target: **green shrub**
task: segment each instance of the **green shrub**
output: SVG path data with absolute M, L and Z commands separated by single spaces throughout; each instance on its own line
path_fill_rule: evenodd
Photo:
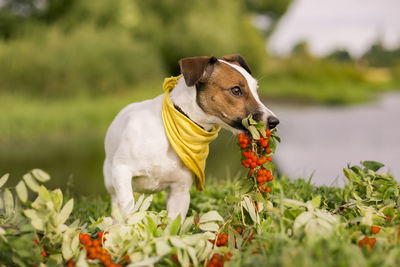
M 87 93 L 94 95 L 126 90 L 134 85 L 154 77 L 161 77 L 163 73 L 163 65 L 154 49 L 140 41 L 132 39 L 128 34 L 117 29 L 96 30 L 88 26 L 66 34 L 54 28 L 47 31 L 37 33 L 32 37 L 23 38 L 0 44 L 0 87 L 2 91 L 25 92 L 37 96 L 68 96 Z

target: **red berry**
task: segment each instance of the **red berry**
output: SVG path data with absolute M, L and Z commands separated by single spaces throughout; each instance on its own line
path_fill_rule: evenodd
M 41 253 L 41 256 L 45 258 L 46 257 L 49 255 L 47 253 L 44 249 Z
M 371 232 L 372 234 L 376 234 L 379 233 L 380 229 L 380 227 L 376 226 L 371 226 Z
M 267 157 L 267 160 L 271 162 L 272 162 L 272 157 Z
M 93 246 L 96 247 L 101 246 L 101 241 L 99 240 L 93 240 L 92 243 Z
M 236 228 L 237 233 L 242 234 L 243 229 L 242 229 L 240 226 Z
M 363 239 L 359 240 L 358 245 L 361 249 L 365 243 L 366 245 L 369 241 L 369 238 L 365 236 Z
M 369 238 L 368 240 L 368 244 L 371 250 L 374 248 L 376 242 L 376 238 Z

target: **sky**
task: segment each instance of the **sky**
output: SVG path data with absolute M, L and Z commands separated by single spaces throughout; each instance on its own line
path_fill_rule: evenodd
M 334 50 L 343 48 L 349 51 L 352 56 L 357 57 L 361 56 L 377 39 L 381 39 L 384 45 L 388 48 L 393 48 L 400 45 L 400 0 L 294 0 L 294 2 L 279 23 L 277 28 L 269 40 L 268 49 L 270 53 L 284 56 L 289 54 L 293 46 L 298 42 L 306 40 L 309 44 L 311 52 L 316 55 L 322 56 L 328 54 Z

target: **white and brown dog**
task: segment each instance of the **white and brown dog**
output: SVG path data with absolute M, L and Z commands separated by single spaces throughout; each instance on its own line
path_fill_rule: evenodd
M 163 94 L 153 99 L 131 104 L 126 107 L 119 113 L 111 124 L 107 132 L 105 142 L 106 158 L 104 164 L 105 185 L 110 194 L 113 208 L 117 205 L 124 215 L 128 215 L 134 202 L 133 191 L 143 193 L 152 193 L 167 190 L 167 209 L 169 218 L 174 218 L 180 214 L 183 222 L 189 206 L 190 196 L 189 190 L 192 184 L 193 174 L 183 163 L 171 146 L 165 132 L 161 114 L 162 110 Z M 236 134 L 243 132 L 242 119 L 252 114 L 254 119 L 264 121 L 268 128 L 273 128 L 280 122 L 273 113 L 260 101 L 257 91 L 258 85 L 256 80 L 251 76 L 251 72 L 244 58 L 239 55 L 231 55 L 218 59 L 211 57 L 196 57 L 180 59 L 179 64 L 183 77 L 179 79 L 170 96 L 175 107 L 188 118 L 207 131 L 218 125 Z

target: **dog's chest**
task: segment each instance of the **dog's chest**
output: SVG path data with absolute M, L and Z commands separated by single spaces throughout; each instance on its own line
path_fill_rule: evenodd
M 134 191 L 138 192 L 149 193 L 165 190 L 172 186 L 184 185 L 190 187 L 192 180 L 192 174 L 188 168 L 184 165 L 171 146 L 165 133 L 161 115 L 162 95 L 152 100 L 134 104 L 127 107 L 118 115 L 112 126 L 107 134 L 106 145 L 107 154 L 113 159 L 113 164 L 121 164 L 128 167 L 132 175 L 132 184 Z M 120 140 L 114 143 L 113 140 Z

